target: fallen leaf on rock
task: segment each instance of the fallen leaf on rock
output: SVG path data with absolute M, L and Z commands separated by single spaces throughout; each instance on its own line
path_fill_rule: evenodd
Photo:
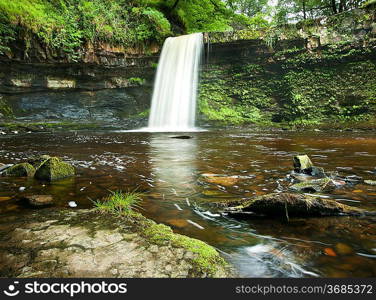
M 324 250 L 325 254 L 329 256 L 336 257 L 337 255 L 333 249 L 331 248 L 325 248 Z

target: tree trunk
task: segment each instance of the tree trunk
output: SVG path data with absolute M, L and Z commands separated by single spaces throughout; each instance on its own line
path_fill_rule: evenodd
M 306 19 L 306 2 L 307 1 L 303 0 L 302 4 L 303 6 L 303 17 L 305 21 Z
M 337 14 L 338 10 L 337 12 L 336 0 L 331 0 L 331 5 L 333 14 Z

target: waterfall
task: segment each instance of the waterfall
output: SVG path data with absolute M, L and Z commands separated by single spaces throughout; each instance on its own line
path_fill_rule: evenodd
M 162 51 L 157 70 L 156 80 L 154 87 L 148 127 L 150 131 L 170 132 L 177 131 L 190 131 L 194 130 L 195 121 L 198 73 L 203 47 L 203 36 L 201 32 L 193 34 L 167 38 L 163 46 Z

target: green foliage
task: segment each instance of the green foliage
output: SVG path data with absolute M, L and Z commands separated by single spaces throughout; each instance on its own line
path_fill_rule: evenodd
M 121 215 L 128 214 L 135 208 L 139 207 L 139 205 L 142 199 L 141 196 L 143 194 L 132 191 L 134 192 L 128 192 L 116 191 L 110 193 L 112 194 L 102 201 L 98 200 L 93 201 L 94 207 L 98 210 L 102 212 L 112 213 Z
M 273 122 L 279 122 L 307 126 L 318 124 L 331 120 L 331 122 L 358 121 L 367 120 L 376 114 L 376 66 L 375 62 L 366 58 L 368 54 L 366 49 L 361 50 L 347 47 L 330 47 L 321 50 L 320 56 L 315 53 L 310 53 L 299 47 L 295 46 L 276 52 L 273 58 L 279 64 L 271 64 L 265 63 L 265 58 L 253 57 L 250 63 L 241 62 L 233 65 L 212 65 L 203 71 L 199 102 L 200 111 L 207 119 L 229 124 L 241 124 L 246 123 L 269 124 Z
M 35 36 L 47 46 L 55 51 L 63 53 L 75 62 L 79 57 L 78 49 L 88 41 L 92 43 L 99 42 L 107 42 L 117 45 L 129 46 L 144 45 L 151 41 L 162 42 L 171 32 L 169 22 L 163 13 L 154 8 L 142 6 L 142 1 L 134 1 L 116 0 L 112 1 L 100 0 L 58 0 L 54 1 L 40 0 L 1 0 L 0 5 L 0 53 L 9 50 L 9 43 L 20 36 L 28 44 L 31 37 Z
M 129 83 L 132 85 L 136 85 L 140 86 L 144 84 L 145 82 L 145 80 L 141 78 L 137 77 L 132 77 L 128 79 Z
M 189 33 L 198 32 L 227 31 L 232 29 L 230 22 L 233 12 L 227 9 L 222 1 L 218 0 L 188 0 L 186 1 L 180 1 L 176 8 L 176 14 L 185 27 L 186 31 Z

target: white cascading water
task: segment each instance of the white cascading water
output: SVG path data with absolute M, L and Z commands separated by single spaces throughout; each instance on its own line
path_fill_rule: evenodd
M 163 46 L 161 56 L 159 61 L 152 99 L 151 110 L 149 119 L 148 130 L 153 131 L 166 132 L 187 131 L 191 131 L 195 130 L 196 99 L 197 95 L 198 76 L 199 66 L 203 49 L 203 37 L 202 33 L 196 33 L 172 38 L 167 38 Z

